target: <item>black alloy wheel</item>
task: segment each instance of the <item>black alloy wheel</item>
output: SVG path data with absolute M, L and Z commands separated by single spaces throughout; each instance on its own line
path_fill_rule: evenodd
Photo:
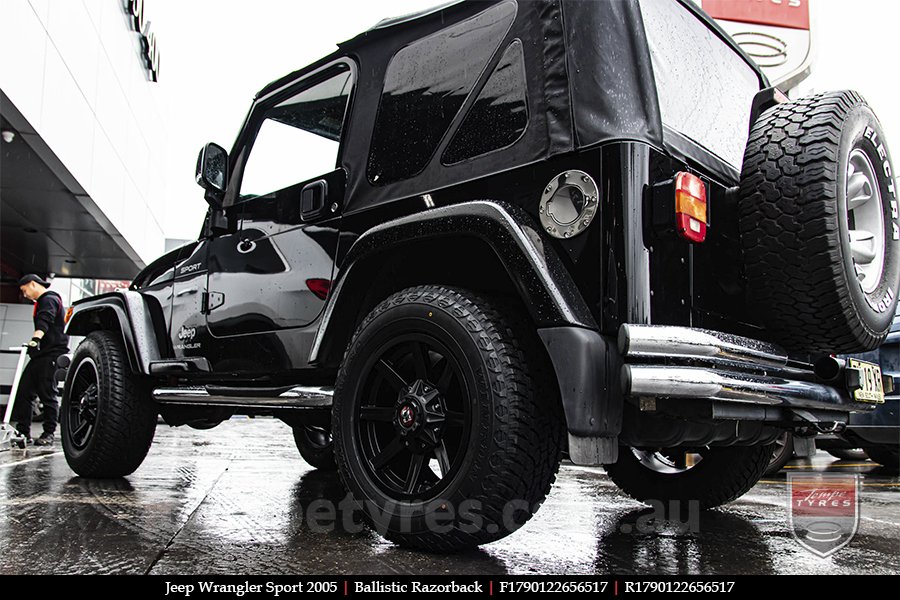
M 372 479 L 382 491 L 394 498 L 406 500 L 426 500 L 437 497 L 458 470 L 471 440 L 472 409 L 469 392 L 458 363 L 444 343 L 427 333 L 412 333 L 389 341 L 371 356 L 362 373 L 364 391 L 360 404 L 357 436 Z
M 550 375 L 549 360 L 523 310 L 466 290 L 427 284 L 397 292 L 376 306 L 358 327 L 338 373 L 332 417 L 335 457 L 341 477 L 369 524 L 384 537 L 402 546 L 438 552 L 452 552 L 500 539 L 524 524 L 537 510 L 552 485 L 560 461 L 565 430 L 556 382 Z
M 772 454 L 769 464 L 764 473 L 765 476 L 772 476 L 780 472 L 785 465 L 793 458 L 794 450 L 793 434 L 789 431 L 785 431 L 780 435 L 776 439 L 773 445 Z
M 325 471 L 333 471 L 337 468 L 334 457 L 333 439 L 330 429 L 311 425 L 297 425 L 292 428 L 295 443 L 302 458 L 313 468 Z
M 124 476 L 134 472 L 145 458 L 153 440 L 158 413 L 147 382 L 131 371 L 126 353 L 118 333 L 106 331 L 93 331 L 75 349 L 66 380 L 60 414 L 60 426 L 63 450 L 69 466 L 79 475 L 86 477 L 107 478 Z
M 679 508 L 688 508 L 693 501 L 702 509 L 712 508 L 734 500 L 750 490 L 761 478 L 768 465 L 773 453 L 773 444 L 758 444 L 750 446 L 713 446 L 697 448 L 655 448 L 643 449 L 624 446 L 619 448 L 619 456 L 616 463 L 604 465 L 605 469 L 612 480 L 619 488 L 634 499 L 647 503 L 662 502 L 664 506 L 672 506 L 672 500 L 680 503 Z
M 98 414 L 99 392 L 99 375 L 96 364 L 91 358 L 85 358 L 78 366 L 71 383 L 70 400 L 66 407 L 67 414 L 66 431 L 68 438 L 75 449 L 82 450 L 87 446 L 95 429 Z

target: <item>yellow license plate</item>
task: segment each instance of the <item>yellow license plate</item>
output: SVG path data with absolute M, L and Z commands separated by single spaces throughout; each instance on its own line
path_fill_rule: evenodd
M 857 370 L 860 375 L 859 388 L 853 391 L 854 399 L 859 402 L 875 403 L 879 404 L 884 402 L 884 395 L 882 375 L 880 366 L 872 363 L 855 359 L 849 359 L 847 365 L 849 368 Z

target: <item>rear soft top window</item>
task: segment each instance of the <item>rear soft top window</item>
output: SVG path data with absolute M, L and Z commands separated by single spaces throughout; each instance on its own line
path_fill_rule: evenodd
M 649 46 L 663 124 L 710 151 L 739 171 L 748 135 L 752 99 L 760 88 L 760 80 L 753 68 L 723 40 L 694 14 L 675 0 L 643 0 L 640 5 Z

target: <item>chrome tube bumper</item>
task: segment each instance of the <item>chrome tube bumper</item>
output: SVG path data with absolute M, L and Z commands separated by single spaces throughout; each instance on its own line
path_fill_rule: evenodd
M 830 385 L 817 378 L 811 365 L 791 364 L 785 351 L 775 345 L 734 335 L 705 330 L 671 326 L 623 325 L 619 332 L 619 347 L 625 362 L 622 377 L 625 394 L 638 397 L 700 399 L 797 409 L 815 409 L 844 412 L 873 410 L 874 405 L 854 401 L 842 384 Z
M 787 364 L 788 358 L 787 353 L 775 345 L 729 334 L 700 329 L 673 326 L 633 325 L 626 324 L 621 327 L 619 333 L 619 346 L 623 356 L 636 359 L 647 358 L 678 358 L 698 360 L 743 362 L 758 366 L 783 367 Z

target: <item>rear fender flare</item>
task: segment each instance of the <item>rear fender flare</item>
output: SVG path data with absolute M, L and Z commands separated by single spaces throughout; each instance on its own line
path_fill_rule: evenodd
M 470 236 L 480 239 L 492 249 L 508 274 L 537 327 L 567 325 L 596 329 L 597 325 L 588 307 L 555 251 L 535 228 L 534 220 L 521 208 L 504 202 L 485 200 L 476 200 L 428 210 L 389 221 L 369 229 L 354 242 L 341 266 L 340 275 L 333 286 L 310 353 L 309 363 L 319 362 L 323 357 L 323 344 L 334 335 L 343 339 L 335 347 L 343 347 L 350 337 L 336 325 L 353 315 L 353 293 L 345 290 L 356 288 L 372 274 L 357 266 L 382 252 L 409 242 L 428 238 Z

